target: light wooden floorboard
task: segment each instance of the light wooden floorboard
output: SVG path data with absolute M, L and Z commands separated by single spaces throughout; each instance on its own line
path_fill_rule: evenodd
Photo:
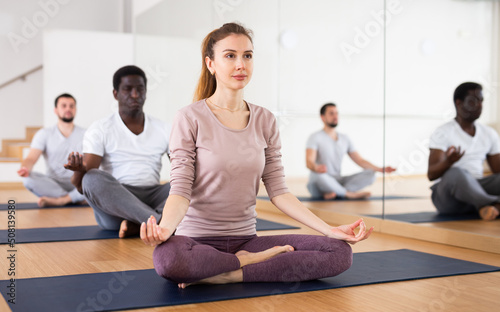
M 34 210 L 26 210 L 22 209 L 16 210 L 16 227 L 20 229 L 47 227 L 62 227 L 77 226 L 98 225 L 94 217 L 92 208 L 88 207 L 84 208 L 56 208 L 50 209 L 46 208 Z M 7 221 L 7 213 L 5 212 L 0 213 L 0 229 L 7 229 L 8 226 Z
M 234 300 L 140 310 L 148 311 L 297 311 L 496 311 L 500 305 L 500 272 L 457 276 L 362 286 L 320 291 Z M 153 249 L 143 244 L 139 238 L 85 241 L 24 244 L 17 244 L 18 255 L 17 270 L 19 278 L 54 276 L 152 268 L 152 253 Z M 353 251 L 358 252 L 391 250 L 405 248 L 465 260 L 500 266 L 500 254 L 491 253 L 456 247 L 375 232 L 368 240 L 353 246 Z M 19 228 L 88 225 L 95 224 L 91 208 L 63 208 L 65 209 L 18 210 Z M 262 202 L 258 207 L 259 217 L 269 220 L 294 225 L 300 224 L 281 214 L 275 213 Z M 303 227 L 298 230 L 274 231 L 259 232 L 260 235 L 272 235 L 284 233 L 294 233 L 317 234 L 312 230 Z M 33 196 L 24 190 L 17 190 L 15 195 L 18 202 L 33 201 Z M 13 190 L 0 190 L 0 198 L 3 204 L 12 194 Z M 0 211 L 0 228 L 6 229 L 6 211 Z M 8 306 L 2 297 L 0 304 L 0 311 L 8 311 Z M 0 273 L 0 279 L 7 279 L 7 272 L 4 268 Z M 4 262 L 8 246 L 2 246 Z M 423 230 L 431 225 L 422 225 Z M 323 207 L 325 210 L 338 208 Z

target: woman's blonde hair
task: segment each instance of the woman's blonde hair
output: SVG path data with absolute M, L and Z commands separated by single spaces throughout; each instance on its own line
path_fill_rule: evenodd
M 208 69 L 205 62 L 205 58 L 208 57 L 213 60 L 214 56 L 214 47 L 217 42 L 232 34 L 237 34 L 244 35 L 253 43 L 252 36 L 253 32 L 252 31 L 237 23 L 226 23 L 221 27 L 210 32 L 204 39 L 201 46 L 202 56 L 202 67 L 200 76 L 194 95 L 194 102 L 207 98 L 214 94 L 216 87 L 216 82 L 215 75 L 212 75 Z

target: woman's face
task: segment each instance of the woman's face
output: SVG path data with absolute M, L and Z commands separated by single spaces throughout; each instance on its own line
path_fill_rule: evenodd
M 227 37 L 217 42 L 214 46 L 214 56 L 213 60 L 207 57 L 205 59 L 208 69 L 212 72 L 214 72 L 217 82 L 217 88 L 227 88 L 235 90 L 243 89 L 250 81 L 253 71 L 253 46 L 249 38 L 244 35 L 236 34 L 232 34 Z

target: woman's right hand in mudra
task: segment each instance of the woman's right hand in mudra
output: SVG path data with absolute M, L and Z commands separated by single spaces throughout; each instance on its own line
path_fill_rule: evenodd
M 166 241 L 170 237 L 172 233 L 169 232 L 168 229 L 164 228 L 157 224 L 156 218 L 152 215 L 147 221 L 142 223 L 140 230 L 140 236 L 144 243 L 153 247 L 162 243 Z

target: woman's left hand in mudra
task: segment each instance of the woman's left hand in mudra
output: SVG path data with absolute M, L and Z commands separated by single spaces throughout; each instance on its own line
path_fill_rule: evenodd
M 371 234 L 374 228 L 372 227 L 368 230 L 366 230 L 366 226 L 363 220 L 364 219 L 360 219 L 355 222 L 349 225 L 343 225 L 336 227 L 332 227 L 329 234 L 326 236 L 333 238 L 345 241 L 350 244 L 354 244 L 363 240 L 367 239 Z M 359 230 L 357 234 L 355 233 L 355 229 L 359 227 Z

